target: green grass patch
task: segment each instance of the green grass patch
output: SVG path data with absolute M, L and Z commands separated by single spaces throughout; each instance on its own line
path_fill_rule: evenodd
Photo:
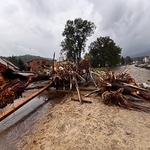
M 110 67 L 100 67 L 102 68 L 98 67 L 100 68 L 94 68 L 94 71 L 98 70 L 99 71 L 106 71 L 110 70 Z

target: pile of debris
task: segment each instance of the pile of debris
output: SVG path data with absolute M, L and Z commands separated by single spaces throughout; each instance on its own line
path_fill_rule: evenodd
M 150 105 L 146 105 L 150 102 L 150 91 L 144 88 L 140 87 L 136 84 L 134 79 L 127 73 L 127 70 L 124 70 L 124 71 L 118 74 L 112 71 L 100 72 L 96 71 L 91 73 L 97 76 L 97 80 L 98 88 L 95 92 L 99 92 L 99 93 L 101 96 L 104 103 L 104 104 L 109 105 L 115 105 L 120 106 L 127 109 L 138 110 L 144 111 L 146 112 L 150 112 Z M 87 95 L 89 96 L 89 95 L 94 93 L 94 91 Z M 129 96 L 130 94 L 130 98 Z
M 4 65 L 0 65 L 1 76 L 2 82 L 1 80 L 0 103 L 0 108 L 3 108 L 7 106 L 7 104 L 12 103 L 15 99 L 19 98 L 24 91 L 30 83 L 41 80 L 49 80 L 50 84 L 45 89 L 50 86 L 59 89 L 63 90 L 72 91 L 76 90 L 78 94 L 78 100 L 81 104 L 85 102 L 82 98 L 79 84 L 80 85 L 91 82 L 95 86 L 95 90 L 84 96 L 89 96 L 94 93 L 98 93 L 98 95 L 102 97 L 103 102 L 107 105 L 115 105 L 120 106 L 127 109 L 139 110 L 147 112 L 150 112 L 150 105 L 146 105 L 150 102 L 150 91 L 137 85 L 132 77 L 128 74 L 126 70 L 123 71 L 118 74 L 112 71 L 97 71 L 91 70 L 90 60 L 84 58 L 78 65 L 72 62 L 58 62 L 60 63 L 55 62 L 51 71 L 50 75 L 44 75 L 34 74 L 26 76 L 19 75 L 13 72 L 9 73 L 10 74 L 8 77 L 8 68 Z M 7 71 L 7 77 L 5 76 Z
M 22 96 L 22 94 L 30 83 L 41 80 L 49 80 L 49 76 L 45 75 L 41 75 L 32 73 L 21 73 L 16 70 L 17 67 L 4 59 L 1 59 L 0 64 L 0 109 L 4 108 L 5 107 L 9 104 L 12 104 L 14 101 L 15 100 Z
M 150 64 L 136 64 L 135 67 L 145 68 L 146 69 L 150 70 Z

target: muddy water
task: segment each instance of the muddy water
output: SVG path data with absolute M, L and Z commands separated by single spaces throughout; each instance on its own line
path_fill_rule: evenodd
M 32 130 L 38 119 L 44 112 L 47 108 L 51 107 L 51 104 L 47 96 L 47 93 L 44 93 L 44 97 L 42 93 L 41 95 L 36 97 L 31 101 L 19 109 L 11 115 L 2 121 L 0 123 L 0 150 L 7 150 L 12 149 L 10 150 L 15 150 L 18 149 L 14 146 L 22 139 L 23 141 L 23 137 L 29 135 Z M 28 92 L 30 93 L 25 93 L 26 96 L 30 95 L 32 93 Z M 15 101 L 14 104 L 16 103 L 22 99 L 19 99 Z M 1 113 L 3 113 L 4 109 L 3 112 L 1 109 Z M 11 106 L 13 106 L 12 104 Z M 6 107 L 5 109 L 7 109 Z

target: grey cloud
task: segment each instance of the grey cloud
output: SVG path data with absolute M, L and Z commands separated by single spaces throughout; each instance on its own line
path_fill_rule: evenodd
M 103 18 L 101 22 L 100 22 L 102 25 L 99 31 L 102 35 L 107 35 L 111 36 L 118 45 L 123 48 L 122 53 L 124 55 L 128 55 L 141 52 L 141 51 L 145 51 L 150 49 L 150 44 L 148 41 L 150 33 L 149 27 L 150 25 L 150 21 L 149 23 L 148 19 L 150 15 L 150 9 L 149 11 L 150 2 L 146 1 L 147 0 L 127 1 L 115 1 L 109 0 L 108 3 L 104 3 L 104 1 L 101 1 L 102 9 L 103 10 L 99 9 L 99 11 Z M 95 10 L 97 9 L 98 5 L 95 5 Z M 108 11 L 103 11 L 106 10 Z
M 149 50 L 150 48 L 149 38 L 150 32 L 149 28 L 150 24 L 149 20 L 150 14 L 150 2 L 146 0 L 106 0 L 71 0 L 54 0 L 56 1 L 48 0 L 34 0 L 24 1 L 16 0 L 12 1 L 8 0 L 5 0 L 5 3 L 1 0 L 0 1 L 0 55 L 7 56 L 12 55 L 33 54 L 40 55 L 44 57 L 52 57 L 54 52 L 56 52 L 56 56 L 58 59 L 61 47 L 60 44 L 63 38 L 62 33 L 65 26 L 66 21 L 70 19 L 72 20 L 79 17 L 89 20 L 94 22 L 97 27 L 93 36 L 88 39 L 87 46 L 98 37 L 103 36 L 109 36 L 123 49 L 122 52 L 123 55 L 127 55 L 137 53 L 143 51 Z

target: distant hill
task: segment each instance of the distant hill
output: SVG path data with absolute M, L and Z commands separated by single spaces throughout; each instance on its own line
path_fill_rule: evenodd
M 27 62 L 28 62 L 34 59 L 45 59 L 50 60 L 50 64 L 52 64 L 52 59 L 50 58 L 46 58 L 38 56 L 30 55 L 23 55 L 19 56 L 15 56 L 3 57 L 1 55 L 1 58 L 3 58 L 10 62 L 19 68 L 21 71 L 26 69 Z
M 19 58 L 25 63 L 26 63 L 34 59 L 40 59 L 38 58 L 47 59 L 51 61 L 53 60 L 50 58 L 46 58 L 38 56 L 30 55 L 29 54 L 25 55 L 15 56 L 16 57 L 19 59 Z
M 133 57 L 131 58 L 138 57 L 150 56 L 150 50 L 148 51 L 139 53 L 130 57 Z

